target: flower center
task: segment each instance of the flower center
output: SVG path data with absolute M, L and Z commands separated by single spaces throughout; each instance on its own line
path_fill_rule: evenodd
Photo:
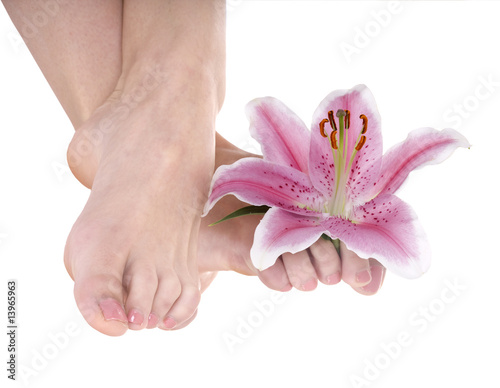
M 349 219 L 351 214 L 352 209 L 347 201 L 347 193 L 346 186 L 354 159 L 357 153 L 365 144 L 367 139 L 365 135 L 368 128 L 368 117 L 362 113 L 359 118 L 363 121 L 362 129 L 357 136 L 354 147 L 350 146 L 352 150 L 349 156 L 349 141 L 350 111 L 339 109 L 335 115 L 338 119 L 338 125 L 336 123 L 333 110 L 328 112 L 328 119 L 323 119 L 319 124 L 319 128 L 321 135 L 329 140 L 333 155 L 335 172 L 335 191 L 332 199 L 325 206 L 325 211 L 330 214 Z M 328 135 L 325 129 L 327 122 L 333 131 Z

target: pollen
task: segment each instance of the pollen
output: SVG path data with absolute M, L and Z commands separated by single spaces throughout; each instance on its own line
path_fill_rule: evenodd
M 336 130 L 331 133 L 330 138 L 331 147 L 335 150 L 339 149 L 338 148 L 336 136 L 337 132 L 337 130 Z
M 336 131 L 337 131 L 337 127 L 334 119 L 333 111 L 329 111 L 328 114 L 329 119 L 331 127 Z
M 361 149 L 365 143 L 366 141 L 366 136 L 361 136 L 361 137 L 358 143 L 355 148 L 357 152 L 358 151 L 361 150 Z
M 329 136 L 325 133 L 324 125 L 330 121 L 328 119 L 324 119 L 320 122 L 319 126 L 321 135 L 325 138 Z
M 361 117 L 359 118 L 363 120 L 363 128 L 361 132 L 361 134 L 365 134 L 367 132 L 368 126 L 368 119 L 366 115 L 362 114 L 359 116 Z

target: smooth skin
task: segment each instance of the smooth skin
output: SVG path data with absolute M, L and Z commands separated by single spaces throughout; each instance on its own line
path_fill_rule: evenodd
M 167 330 L 183 328 L 194 319 L 201 294 L 219 270 L 231 270 L 248 275 L 257 275 L 269 288 L 286 291 L 293 287 L 307 291 L 316 288 L 318 280 L 326 284 L 336 284 L 342 279 L 362 294 L 375 294 L 382 282 L 386 270 L 375 260 L 362 260 L 343 246 L 340 258 L 331 244 L 321 239 L 308 250 L 295 254 L 285 254 L 268 270 L 259 273 L 250 263 L 249 253 L 258 216 L 247 216 L 210 228 L 208 224 L 245 205 L 230 196 L 221 200 L 206 218 L 200 218 L 215 167 L 252 155 L 236 148 L 215 132 L 215 118 L 223 103 L 225 90 L 225 3 L 221 0 L 106 0 L 50 2 L 23 0 L 2 0 L 6 9 L 75 128 L 75 133 L 68 149 L 68 162 L 75 177 L 91 191 L 88 201 L 69 234 L 64 257 L 66 268 L 75 282 L 74 294 L 78 307 L 89 324 L 98 331 L 112 336 L 121 335 L 128 329 L 159 328 Z M 29 28 L 40 12 L 45 13 L 50 22 L 34 30 Z

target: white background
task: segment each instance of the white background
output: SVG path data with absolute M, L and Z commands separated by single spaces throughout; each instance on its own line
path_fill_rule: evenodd
M 500 345 L 498 309 L 499 283 L 497 170 L 500 135 L 498 112 L 500 97 L 499 4 L 495 2 L 402 2 L 383 27 L 376 17 L 389 9 L 386 2 L 280 1 L 229 1 L 227 27 L 227 96 L 217 125 L 222 134 L 238 145 L 254 151 L 255 145 L 249 139 L 243 105 L 255 97 L 270 95 L 282 99 L 308 123 L 317 104 L 328 92 L 364 83 L 373 91 L 381 113 L 385 148 L 404 139 L 409 131 L 420 126 L 455 127 L 474 145 L 470 150 L 460 149 L 445 163 L 414 172 L 399 195 L 415 208 L 432 244 L 433 263 L 429 272 L 415 281 L 404 280 L 388 273 L 382 290 L 374 297 L 359 296 L 346 285 L 322 286 L 312 293 L 289 292 L 269 317 L 262 318 L 254 303 L 269 299 L 271 294 L 257 279 L 222 272 L 204 295 L 197 318 L 188 328 L 174 333 L 157 330 L 130 332 L 119 338 L 106 337 L 87 326 L 76 309 L 72 293 L 73 285 L 63 266 L 63 248 L 68 231 L 84 205 L 89 192 L 66 170 L 65 151 L 74 131 L 26 47 L 18 43 L 18 35 L 2 7 L 0 13 L 0 311 L 6 311 L 7 278 L 18 279 L 19 308 L 18 359 L 23 368 L 17 376 L 32 387 L 67 386 L 129 386 L 310 387 L 440 387 L 497 386 L 498 349 Z M 224 340 L 224 333 L 236 335 L 241 321 L 250 318 L 256 327 L 248 337 L 230 348 Z M 354 45 L 356 37 L 359 49 L 348 58 L 342 51 L 342 45 Z M 405 345 L 398 350 L 394 343 L 402 332 L 407 334 Z M 0 347 L 0 361 L 7 358 L 5 334 Z M 0 383 L 3 388 L 7 374 L 3 360 Z M 456 282 L 464 289 L 449 291 L 449 284 Z M 72 336 L 63 341 L 62 333 L 67 327 Z M 488 92 L 480 80 L 493 82 Z M 452 111 L 464 105 L 463 117 Z M 371 34 L 363 43 L 359 31 Z M 0 322 L 5 322 L 7 312 L 0 312 Z M 366 381 L 354 384 L 353 375 Z

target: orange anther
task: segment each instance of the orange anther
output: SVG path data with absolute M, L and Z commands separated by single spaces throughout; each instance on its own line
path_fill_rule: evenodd
M 357 152 L 358 151 L 362 148 L 366 141 L 366 136 L 361 136 L 360 140 L 356 146 L 355 148 Z
M 338 148 L 336 137 L 337 130 L 336 130 L 332 132 L 330 136 L 330 142 L 333 149 L 337 150 Z
M 360 119 L 364 120 L 363 121 L 363 128 L 361 134 L 365 134 L 367 131 L 368 117 L 367 119 L 366 115 L 362 114 L 361 116 L 360 114 Z
M 336 131 L 337 131 L 336 123 L 335 122 L 334 118 L 333 111 L 329 111 L 328 114 L 329 119 L 331 127 Z
M 328 122 L 330 121 L 327 119 L 323 119 L 319 124 L 320 132 L 322 136 L 326 138 L 328 136 L 325 132 L 324 125 Z

